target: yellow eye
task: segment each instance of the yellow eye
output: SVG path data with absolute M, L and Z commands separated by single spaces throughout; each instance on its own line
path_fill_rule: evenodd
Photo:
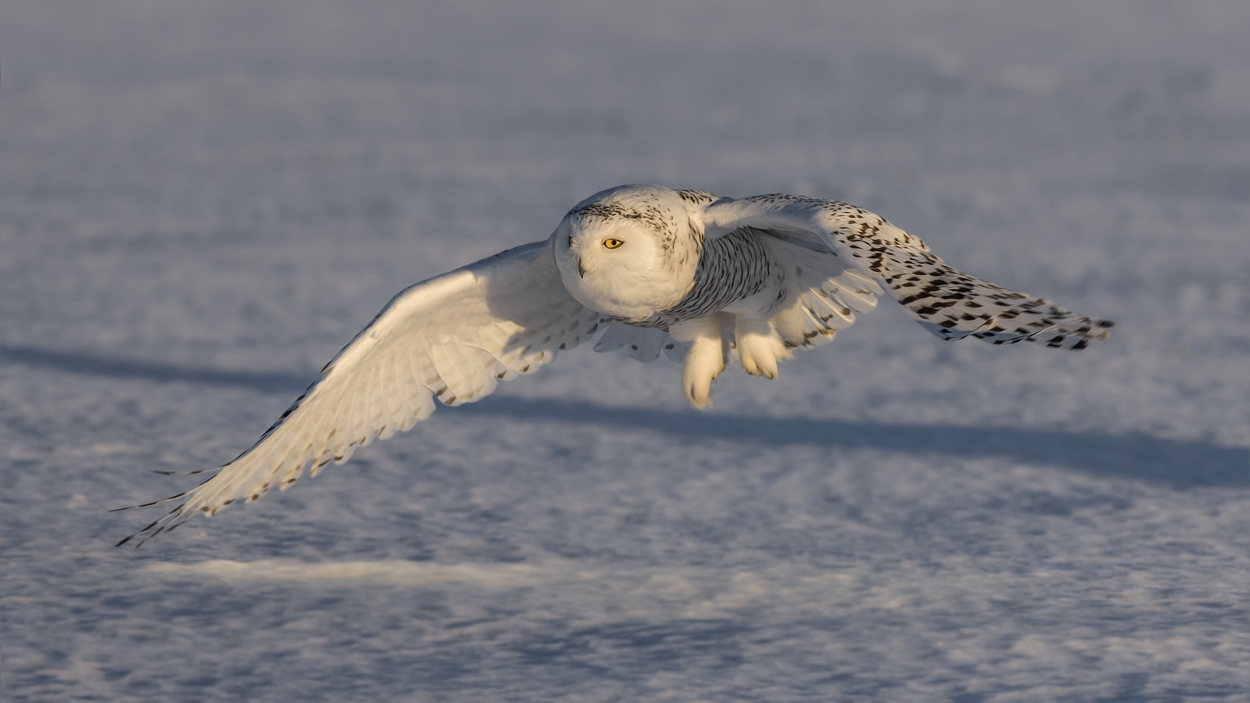
M 618 239 L 612 238 L 608 238 L 603 241 L 603 245 L 609 249 L 615 249 L 621 247 L 624 243 L 623 241 Z

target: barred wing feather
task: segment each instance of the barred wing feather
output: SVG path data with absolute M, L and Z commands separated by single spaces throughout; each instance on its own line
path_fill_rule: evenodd
M 718 237 L 743 227 L 752 227 L 813 250 L 822 243 L 836 256 L 879 282 L 921 325 L 944 340 L 972 336 L 998 345 L 1027 341 L 1065 349 L 1083 349 L 1092 340 L 1107 339 L 1112 322 L 1079 315 L 1047 300 L 1003 288 L 955 269 L 931 252 L 924 242 L 869 211 L 841 202 L 779 194 L 713 201 L 703 212 L 706 237 Z

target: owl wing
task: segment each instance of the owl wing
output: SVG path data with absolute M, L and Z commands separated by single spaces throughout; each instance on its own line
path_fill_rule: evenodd
M 297 481 L 307 467 L 313 476 L 331 462 L 344 463 L 355 449 L 412 427 L 435 411 L 434 397 L 447 406 L 473 402 L 493 393 L 498 383 L 532 372 L 554 359 L 558 351 L 573 347 L 595 334 L 605 319 L 572 299 L 561 282 L 549 241 L 524 245 L 402 290 L 322 371 L 318 380 L 249 449 L 192 490 L 145 506 L 182 501 L 165 515 L 119 543 L 144 535 L 143 541 L 178 525 L 198 512 L 210 515 L 238 500 L 254 501 L 275 486 L 284 490 Z
M 946 264 L 920 240 L 872 213 L 841 202 L 777 194 L 735 199 L 721 199 L 704 207 L 702 214 L 706 237 L 718 237 L 745 227 L 761 230 L 814 252 L 822 248 L 882 285 L 922 326 L 943 339 L 957 339 L 970 336 L 1001 345 L 1027 341 L 1065 349 L 1083 349 L 1091 340 L 1106 339 L 1114 322 L 1078 315 L 1047 300 L 1012 291 L 968 275 Z

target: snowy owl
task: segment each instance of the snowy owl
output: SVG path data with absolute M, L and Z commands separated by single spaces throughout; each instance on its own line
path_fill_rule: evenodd
M 796 350 L 822 345 L 876 306 L 876 297 L 888 292 L 919 324 L 945 340 L 975 337 L 997 345 L 1028 341 L 1059 349 L 1082 349 L 1092 340 L 1107 338 L 1112 322 L 1077 315 L 1052 303 L 974 278 L 947 265 L 920 240 L 874 214 L 841 202 L 778 194 L 732 199 L 705 192 L 629 184 L 597 193 L 572 208 L 547 240 L 521 246 L 410 287 L 398 294 L 322 371 L 318 379 L 253 446 L 191 491 L 137 508 L 175 501 L 179 505 L 118 545 L 142 535 L 146 540 L 198 513 L 210 515 L 240 499 L 254 501 L 273 487 L 287 489 L 309 468 L 313 476 L 331 462 L 344 463 L 357 448 L 411 427 L 435 411 L 434 397 L 451 406 L 477 401 L 493 392 L 498 383 L 535 371 L 562 351 L 597 337 L 595 351 L 625 350 L 636 359 L 649 362 L 662 354 L 682 363 L 681 386 L 691 406 L 707 408 L 714 379 L 735 359 L 747 373 L 775 379 L 778 365 Z

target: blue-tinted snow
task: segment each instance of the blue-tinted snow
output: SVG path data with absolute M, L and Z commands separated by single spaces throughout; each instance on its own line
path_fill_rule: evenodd
M 0 536 L 4 540 L 0 696 L 5 700 L 484 700 L 1245 701 L 1250 694 L 1250 283 L 1250 6 L 1243 2 L 1063 3 L 934 2 L 820 3 L 152 2 L 15 2 L 0 8 L 0 364 Z M 964 270 L 1118 322 L 1112 340 L 1081 353 L 937 341 L 886 303 L 831 344 L 785 365 L 776 383 L 726 373 L 706 414 L 684 407 L 676 367 L 576 351 L 475 406 L 449 411 L 285 493 L 193 522 L 137 551 L 110 546 L 155 515 L 103 511 L 180 491 L 190 482 L 150 472 L 214 467 L 247 446 L 392 294 L 407 284 L 549 233 L 567 208 L 590 193 L 623 182 L 655 182 L 741 195 L 785 190 L 848 200 L 886 215 Z

